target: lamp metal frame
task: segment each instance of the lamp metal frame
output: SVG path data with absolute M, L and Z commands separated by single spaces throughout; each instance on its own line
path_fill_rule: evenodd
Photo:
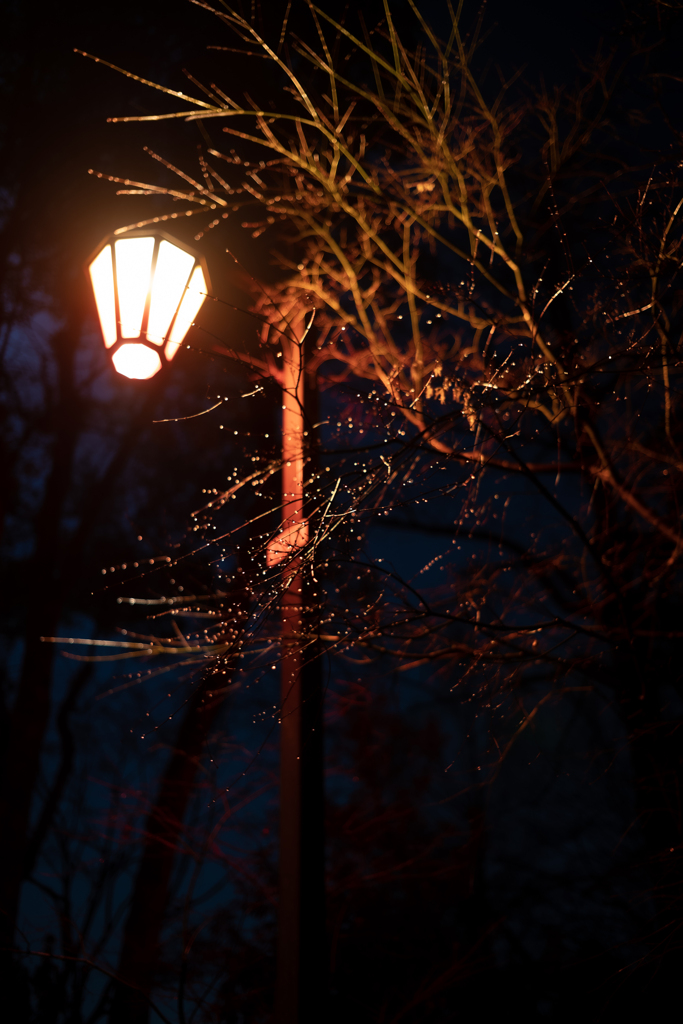
M 148 288 L 139 337 L 123 338 L 121 332 L 118 285 L 115 242 L 125 239 L 154 237 L 154 245 L 150 273 L 150 282 L 154 281 L 160 242 L 164 240 L 193 256 L 196 265 L 200 265 L 205 281 L 208 299 L 212 290 L 207 261 L 201 252 L 163 230 L 155 227 L 150 229 L 139 228 L 117 233 L 113 232 L 102 240 L 84 263 L 84 271 L 90 284 L 90 266 L 107 245 L 111 245 L 114 285 L 115 318 L 117 339 L 106 351 L 111 358 L 123 344 L 143 344 L 159 355 L 163 367 L 170 365 L 171 361 L 165 355 L 166 344 L 174 326 L 187 286 L 182 294 L 162 342 L 157 345 L 146 338 L 151 300 L 152 288 Z M 188 284 L 194 270 L 194 266 L 188 278 Z

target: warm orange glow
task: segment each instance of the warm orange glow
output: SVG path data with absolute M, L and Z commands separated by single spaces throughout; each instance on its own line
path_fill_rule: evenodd
M 194 256 L 162 239 L 160 243 L 152 288 L 147 336 L 148 340 L 158 345 L 162 344 L 182 297 L 194 263 Z
M 107 349 L 117 341 L 116 322 L 113 267 L 111 245 L 106 245 L 90 265 L 89 270 L 97 307 L 104 343 Z
M 151 268 L 154 245 L 154 237 L 137 237 L 117 240 L 115 244 L 116 262 L 116 270 L 121 334 L 122 338 L 136 338 L 140 335 L 144 311 L 150 285 Z
M 165 351 L 166 357 L 169 361 L 173 358 L 194 320 L 206 297 L 206 284 L 203 272 L 200 266 L 196 266 L 188 285 L 173 326 Z
M 129 343 L 121 346 L 113 355 L 112 360 L 117 371 L 124 376 L 133 379 L 148 379 L 155 375 L 161 368 L 161 360 L 158 353 L 142 343 Z
M 266 559 L 268 567 L 275 566 L 291 556 L 297 551 L 308 543 L 308 521 L 304 520 L 284 526 L 280 533 L 270 540 L 267 546 Z

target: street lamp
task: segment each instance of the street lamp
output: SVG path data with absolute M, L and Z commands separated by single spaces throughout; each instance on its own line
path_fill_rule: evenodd
M 282 388 L 282 492 L 280 529 L 268 546 L 266 561 L 272 567 L 284 562 L 281 620 L 280 862 L 276 996 L 277 1024 L 307 1024 L 320 1019 L 320 988 L 324 974 L 324 854 L 322 824 L 322 725 L 320 684 L 316 676 L 304 680 L 301 646 L 303 627 L 303 582 L 301 550 L 308 542 L 308 523 L 304 513 L 304 375 L 303 342 L 306 332 L 302 316 L 289 321 L 290 327 L 281 338 L 283 362 L 277 378 Z M 119 374 L 135 379 L 149 379 L 174 358 L 205 299 L 210 286 L 206 263 L 198 253 L 163 231 L 124 231 L 103 241 L 88 262 L 104 343 Z
M 209 286 L 208 275 L 203 258 L 187 246 L 161 231 L 132 231 L 104 240 L 89 262 L 89 272 L 93 288 L 105 347 L 110 350 L 114 367 L 120 374 L 133 379 L 149 379 L 174 358 L 206 297 Z

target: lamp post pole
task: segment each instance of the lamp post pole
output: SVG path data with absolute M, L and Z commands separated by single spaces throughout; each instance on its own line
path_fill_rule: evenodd
M 295 340 L 306 332 L 295 330 L 283 341 L 282 460 L 282 508 L 283 536 L 290 538 L 296 554 L 287 564 L 281 607 L 281 703 L 279 887 L 275 1024 L 307 1024 L 321 1019 L 325 965 L 322 701 L 319 663 L 315 658 L 315 645 L 307 645 L 304 657 L 304 637 L 308 632 L 304 603 L 306 592 L 301 555 L 296 552 L 306 536 L 307 524 L 304 514 L 304 364 L 303 343 Z
M 301 751 L 302 664 L 301 637 L 303 622 L 301 556 L 297 553 L 287 566 L 281 605 L 281 685 L 279 886 L 276 997 L 276 1024 L 299 1024 L 301 929 L 301 876 L 302 774 Z M 283 342 L 282 473 L 282 504 L 283 536 L 296 538 L 298 529 L 303 529 L 303 476 L 304 466 L 303 443 L 303 372 L 301 346 L 287 337 Z

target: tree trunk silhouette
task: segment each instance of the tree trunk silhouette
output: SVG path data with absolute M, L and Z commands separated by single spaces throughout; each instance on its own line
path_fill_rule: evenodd
M 683 898 L 683 827 L 681 803 L 681 792 L 683 788 L 683 752 L 680 733 L 680 719 L 672 717 L 668 722 L 664 717 L 652 678 L 642 700 L 638 696 L 627 704 L 627 722 L 631 732 L 630 746 L 636 789 L 636 814 L 643 845 L 642 858 L 646 866 L 654 915 L 650 920 L 644 920 L 641 928 L 648 933 L 651 953 L 634 976 L 637 992 L 644 991 L 663 1009 L 675 998 L 679 987 L 683 957 L 678 939 Z
M 24 872 L 26 878 L 30 876 L 43 843 L 50 828 L 65 788 L 71 776 L 76 754 L 76 743 L 69 725 L 69 719 L 76 706 L 79 697 L 93 673 L 94 662 L 85 662 L 77 670 L 72 680 L 67 694 L 61 705 L 57 714 L 56 728 L 59 736 L 61 749 L 59 766 L 55 775 L 54 781 L 45 800 L 35 827 L 28 841 L 24 861 Z
M 60 551 L 59 539 L 64 507 L 71 482 L 74 457 L 80 430 L 82 411 L 74 385 L 74 359 L 78 327 L 73 323 L 56 337 L 54 345 L 58 365 L 60 402 L 55 412 L 57 431 L 50 474 L 47 479 L 42 504 L 36 520 L 34 555 L 26 570 L 34 598 L 25 635 L 25 651 L 16 702 L 10 714 L 9 733 L 5 753 L 0 801 L 0 819 L 3 824 L 4 839 L 0 849 L 0 939 L 3 947 L 12 946 L 24 865 L 24 857 L 32 797 L 38 774 L 42 746 L 51 708 L 50 689 L 54 653 L 51 645 L 41 643 L 41 636 L 53 634 L 59 621 L 61 602 L 57 577 L 57 568 Z
M 175 745 L 159 787 L 157 798 L 148 815 L 144 834 L 143 847 L 124 928 L 118 971 L 120 981 L 115 988 L 109 1016 L 110 1024 L 147 1024 L 149 1013 L 149 1000 L 159 959 L 160 939 L 168 900 L 171 875 L 183 826 L 184 816 L 193 793 L 203 751 L 210 730 L 223 703 L 222 699 L 211 696 L 216 685 L 215 676 L 208 671 L 200 682 L 191 699 L 177 736 Z M 245 601 L 243 596 L 236 601 L 236 618 L 243 618 Z M 220 684 L 222 691 L 234 669 L 232 658 Z
M 101 508 L 137 442 L 140 429 L 158 395 L 157 389 L 150 391 L 125 432 L 114 455 L 100 479 L 95 481 L 82 507 L 79 526 L 65 545 L 62 533 L 65 511 L 73 481 L 74 462 L 85 419 L 83 394 L 79 393 L 75 370 L 75 354 L 81 330 L 81 318 L 75 315 L 65 329 L 56 334 L 52 344 L 57 359 L 59 400 L 52 415 L 55 437 L 52 461 L 41 505 L 34 524 L 35 549 L 24 571 L 30 588 L 29 617 L 24 636 L 25 648 L 16 701 L 6 716 L 6 737 L 0 781 L 0 815 L 4 836 L 0 849 L 0 946 L 7 949 L 13 946 L 22 881 L 31 870 L 50 824 L 46 810 L 53 816 L 58 801 L 51 800 L 49 808 L 44 808 L 33 836 L 29 836 L 30 814 L 51 708 L 51 689 L 55 647 L 40 638 L 56 634 L 71 584 L 81 573 L 85 548 Z M 67 768 L 73 762 L 67 757 Z M 60 788 L 67 782 L 63 776 Z

